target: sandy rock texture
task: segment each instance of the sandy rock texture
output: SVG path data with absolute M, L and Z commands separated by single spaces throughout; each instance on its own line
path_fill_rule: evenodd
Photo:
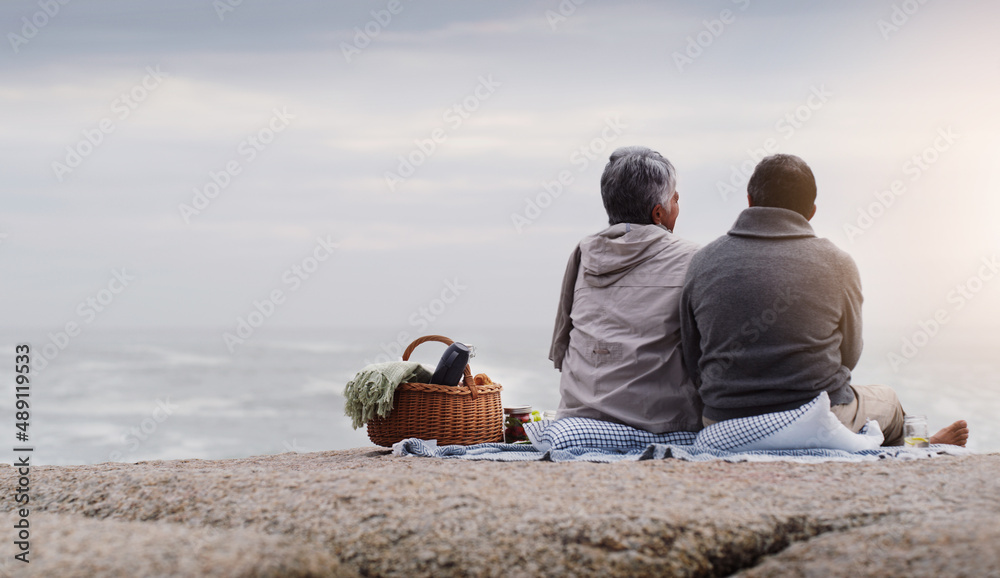
M 12 530 L 0 531 L 3 555 L 0 576 L 226 576 L 798 576 L 896 575 L 919 576 L 1000 576 L 1000 454 L 858 464 L 765 464 L 690 463 L 672 460 L 609 464 L 571 463 L 495 463 L 395 457 L 374 448 L 213 461 L 189 460 L 31 468 L 32 564 L 13 563 Z M 0 509 L 3 527 L 12 527 L 15 477 L 10 466 L 0 466 Z

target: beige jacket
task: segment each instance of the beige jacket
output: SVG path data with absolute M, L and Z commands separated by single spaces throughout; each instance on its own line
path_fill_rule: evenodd
M 699 246 L 678 238 L 661 226 L 621 223 L 582 240 L 570 258 L 564 279 L 549 358 L 562 373 L 560 385 L 561 398 L 558 417 L 585 417 L 621 423 L 656 433 L 671 431 L 696 431 L 701 429 L 702 402 L 684 367 L 680 342 L 680 297 L 689 261 Z

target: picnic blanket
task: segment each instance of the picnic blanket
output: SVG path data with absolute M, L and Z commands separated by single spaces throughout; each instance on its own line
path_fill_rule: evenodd
M 438 446 L 434 440 L 424 440 L 410 438 L 393 445 L 393 456 L 403 456 L 495 461 L 547 461 L 551 462 L 580 461 L 608 463 L 612 462 L 675 458 L 686 461 L 771 462 L 779 461 L 803 463 L 840 462 L 866 462 L 887 459 L 921 459 L 944 455 L 971 455 L 971 451 L 957 446 L 943 445 L 933 445 L 925 449 L 918 449 L 898 447 L 885 447 L 878 450 L 864 450 L 857 452 L 818 449 L 802 450 L 761 450 L 738 452 L 702 449 L 696 451 L 693 446 L 652 444 L 641 450 L 631 450 L 624 452 L 598 448 L 575 448 L 542 452 L 527 444 L 513 444 L 491 443 L 468 446 Z
M 926 448 L 881 447 L 883 437 L 877 422 L 872 421 L 858 434 L 851 432 L 831 413 L 828 395 L 824 392 L 812 401 L 794 410 L 720 422 L 697 432 L 675 432 L 656 434 L 619 424 L 583 418 L 568 418 L 524 424 L 531 444 L 511 444 L 491 443 L 468 446 L 438 446 L 434 440 L 406 439 L 393 446 L 393 455 L 496 461 L 574 461 L 609 462 L 675 458 L 690 461 L 706 461 L 721 460 L 729 462 L 765 461 L 783 461 L 803 463 L 876 461 L 883 459 L 920 459 L 943 455 L 970 455 L 971 451 L 956 446 L 936 445 Z

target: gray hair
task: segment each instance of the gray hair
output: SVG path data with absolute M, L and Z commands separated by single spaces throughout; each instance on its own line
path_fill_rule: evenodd
M 619 223 L 652 224 L 652 212 L 655 205 L 667 203 L 676 190 L 676 172 L 674 166 L 665 158 L 657 152 L 646 147 L 636 146 L 620 147 L 612 153 L 601 177 L 601 192 L 604 205 L 609 218 L 609 224 L 614 225 Z

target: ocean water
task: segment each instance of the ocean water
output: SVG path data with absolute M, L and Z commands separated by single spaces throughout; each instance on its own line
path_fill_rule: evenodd
M 77 336 L 45 366 L 32 369 L 29 434 L 36 464 L 89 464 L 111 461 L 130 462 L 160 459 L 214 459 L 349 448 L 370 445 L 364 429 L 353 430 L 343 411 L 343 386 L 367 362 L 395 359 L 412 337 L 398 335 L 392 328 L 356 330 L 262 330 L 230 355 L 218 332 L 205 330 L 110 330 Z M 895 387 L 909 413 L 926 413 L 933 429 L 960 418 L 969 420 L 973 433 L 969 447 L 978 451 L 1000 451 L 1000 360 L 976 343 L 941 343 L 894 371 L 886 362 L 885 350 L 869 345 L 855 375 L 855 383 L 886 383 Z M 538 409 L 554 409 L 558 403 L 558 374 L 547 359 L 549 330 L 492 329 L 453 333 L 454 337 L 478 346 L 472 367 L 504 385 L 504 404 L 529 404 Z M 0 432 L 14 445 L 14 373 L 8 370 L 0 404 Z M 0 353 L 13 359 L 15 343 L 28 341 L 38 350 L 49 341 L 46 335 L 18 335 L 8 332 L 0 335 Z M 413 359 L 433 365 L 445 346 L 428 342 L 418 347 Z
M 130 462 L 159 459 L 217 459 L 297 451 L 302 452 L 349 448 L 370 445 L 364 428 L 354 431 L 344 412 L 343 386 L 368 362 L 396 359 L 409 340 L 400 345 L 396 330 L 332 330 L 260 331 L 230 355 L 218 331 L 174 330 L 149 331 L 123 330 L 78 335 L 44 367 L 33 367 L 31 374 L 29 444 L 35 447 L 33 460 L 40 464 L 88 464 L 112 461 Z M 474 371 L 486 373 L 505 385 L 503 401 L 555 408 L 558 402 L 558 376 L 547 360 L 547 335 L 538 334 L 534 340 L 522 333 L 499 330 L 468 341 L 478 345 L 479 355 L 471 361 Z M 0 405 L 0 428 L 14 444 L 14 372 L 8 371 Z M 45 333 L 35 337 L 5 333 L 0 336 L 0 356 L 6 351 L 12 366 L 15 343 L 30 342 L 37 351 L 50 342 Z M 418 347 L 413 359 L 433 366 L 446 346 L 429 342 Z M 11 462 L 9 454 L 0 461 Z

